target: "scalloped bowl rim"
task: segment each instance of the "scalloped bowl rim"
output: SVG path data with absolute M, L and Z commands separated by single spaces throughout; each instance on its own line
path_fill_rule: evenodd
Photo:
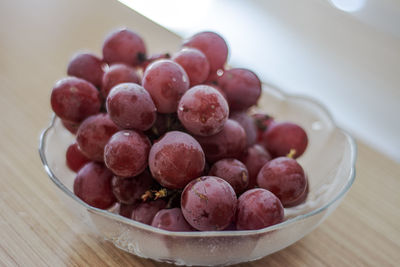
M 350 146 L 351 160 L 351 165 L 348 182 L 340 192 L 324 205 L 305 214 L 299 215 L 272 226 L 257 230 L 231 231 L 176 232 L 173 232 L 153 227 L 124 217 L 106 210 L 99 209 L 91 206 L 86 203 L 79 198 L 61 182 L 49 167 L 45 153 L 46 138 L 48 133 L 54 126 L 57 116 L 53 113 L 51 121 L 48 127 L 41 132 L 39 143 L 39 154 L 43 165 L 46 172 L 55 185 L 70 197 L 86 208 L 90 212 L 96 213 L 133 226 L 143 230 L 164 235 L 175 236 L 200 237 L 218 237 L 241 236 L 261 234 L 278 229 L 284 228 L 289 225 L 320 213 L 328 208 L 337 201 L 341 199 L 348 191 L 351 187 L 355 179 L 355 166 L 357 155 L 357 146 L 355 140 L 348 132 L 337 126 L 330 112 L 318 101 L 308 96 L 286 93 L 276 87 L 264 82 L 262 86 L 266 86 L 282 96 L 286 99 L 292 98 L 301 99 L 316 105 L 319 109 L 325 113 L 333 125 L 344 134 Z

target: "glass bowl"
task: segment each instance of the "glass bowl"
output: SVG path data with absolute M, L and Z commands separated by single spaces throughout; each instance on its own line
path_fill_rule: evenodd
M 121 249 L 141 257 L 181 265 L 227 265 L 255 260 L 261 258 L 284 248 L 299 240 L 318 226 L 338 205 L 352 185 L 355 177 L 356 145 L 352 137 L 344 131 L 336 126 L 330 114 L 324 107 L 314 100 L 301 96 L 288 95 L 269 85 L 263 83 L 263 93 L 259 103 L 259 109 L 263 110 L 274 117 L 279 121 L 292 121 L 297 123 L 305 129 L 309 138 L 309 144 L 307 150 L 298 160 L 306 171 L 309 179 L 310 193 L 305 203 L 296 207 L 285 209 L 285 222 L 261 230 L 241 231 L 171 232 L 155 228 L 123 217 L 106 210 L 97 209 L 86 204 L 73 194 L 72 187 L 75 174 L 69 170 L 65 163 L 65 153 L 67 148 L 74 140 L 74 136 L 64 129 L 60 120 L 54 116 L 48 128 L 43 131 L 40 140 L 39 153 L 45 169 L 50 178 L 64 194 L 68 195 L 70 199 L 66 205 L 82 220 L 93 224 L 100 235 Z

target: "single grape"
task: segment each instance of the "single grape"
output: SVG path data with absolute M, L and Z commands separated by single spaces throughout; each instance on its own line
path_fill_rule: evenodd
M 249 181 L 249 176 L 248 171 L 246 167 L 243 163 L 238 160 L 234 159 L 223 159 L 216 162 L 211 168 L 208 175 L 222 178 L 230 184 L 237 194 L 241 194 L 247 188 Z
M 104 162 L 104 148 L 107 143 L 113 134 L 117 132 L 118 128 L 112 121 L 107 114 L 102 113 L 97 115 L 92 116 L 83 121 L 78 130 L 77 135 L 77 142 L 82 153 L 90 159 L 96 161 Z
M 158 54 L 154 54 L 147 58 L 140 66 L 142 67 L 143 71 L 145 71 L 148 65 L 149 65 L 155 61 L 161 59 L 170 59 L 170 57 L 171 57 L 169 53 L 160 53 Z
M 193 179 L 200 176 L 204 168 L 205 162 L 204 153 L 199 143 L 191 136 L 185 133 L 177 131 L 172 131 L 165 134 L 162 138 L 155 142 L 151 148 L 149 156 L 149 164 L 150 170 L 153 176 L 162 186 L 173 189 L 182 189 Z
M 89 53 L 78 53 L 72 58 L 68 65 L 67 72 L 68 75 L 73 76 L 84 79 L 99 88 L 101 87 L 102 79 L 104 73 L 103 68 L 105 64 L 101 59 L 94 55 Z
M 241 162 L 243 162 L 247 168 L 249 175 L 249 183 L 247 189 L 251 189 L 257 186 L 257 176 L 260 170 L 265 164 L 273 158 L 271 156 L 261 145 L 255 144 L 246 149 L 246 151 L 242 154 L 240 158 L 239 158 Z
M 222 95 L 215 89 L 206 85 L 198 85 L 193 87 L 184 94 L 179 103 L 178 108 L 178 116 L 181 122 L 188 131 L 196 135 L 204 136 L 208 136 L 216 134 L 221 131 L 228 118 L 229 112 L 228 104 Z
M 73 189 L 75 194 L 82 200 L 87 203 L 87 204 L 97 208 L 104 209 L 110 208 L 116 201 L 116 200 L 112 192 L 111 184 L 111 180 L 113 176 L 112 172 L 107 169 L 102 163 L 93 162 L 89 162 L 80 169 L 74 181 Z
M 79 123 L 88 117 L 97 113 L 100 111 L 101 103 L 98 90 L 90 83 L 82 79 L 73 77 L 68 77 L 58 81 L 52 90 L 51 97 L 51 105 L 53 110 L 56 114 L 59 117 L 63 120 L 75 123 Z
M 259 98 L 261 94 L 261 83 L 259 79 L 256 74 L 251 71 L 246 69 L 234 68 L 235 69 L 226 70 L 222 76 L 218 80 L 218 86 L 226 93 L 231 110 L 239 110 L 237 111 L 245 110 L 254 105 L 256 105 Z
M 189 88 L 189 79 L 183 68 L 175 62 L 171 60 L 163 59 L 165 60 L 158 60 L 149 65 L 144 73 L 142 83 L 143 87 L 149 92 L 157 108 L 158 112 L 163 113 L 172 113 L 177 111 L 178 102 L 182 96 Z
M 195 230 L 187 223 L 187 222 L 183 216 L 183 215 L 180 208 L 174 208 L 172 209 L 163 209 L 157 212 L 152 221 L 152 226 L 158 228 L 170 231 L 181 232 L 186 232 Z
M 210 71 L 216 71 L 223 68 L 227 60 L 228 54 L 228 47 L 225 41 L 221 36 L 214 32 L 200 32 L 188 39 L 183 42 L 183 47 L 190 47 L 195 48 L 199 50 L 204 53 L 208 60 L 210 65 Z
M 265 131 L 275 123 L 275 122 L 274 118 L 267 114 L 261 113 L 256 113 L 252 115 L 253 119 L 254 119 L 257 130 L 257 142 L 261 142 L 262 140 L 262 136 Z
M 246 133 L 247 141 L 247 146 L 250 146 L 256 143 L 257 137 L 257 129 L 255 124 L 254 119 L 245 112 L 235 112 L 231 114 L 230 115 L 230 119 L 234 120 L 240 124 L 242 126 Z
M 76 134 L 80 125 L 80 123 L 66 121 L 64 120 L 61 121 L 63 125 L 70 133 L 75 134 Z
M 171 59 L 180 65 L 181 65 L 186 72 L 189 78 L 190 82 L 190 87 L 203 83 L 207 78 L 209 74 L 210 70 L 210 66 L 208 61 L 206 57 L 200 50 L 193 48 L 184 48 L 176 54 Z
M 109 140 L 104 149 L 104 160 L 107 167 L 116 175 L 122 177 L 131 177 L 142 173 L 148 164 L 148 157 L 151 145 L 150 141 L 144 134 L 131 130 L 124 130 L 116 133 Z
M 114 64 L 106 71 L 103 77 L 102 82 L 101 92 L 103 97 L 106 98 L 110 92 L 113 87 L 119 84 L 124 83 L 133 83 L 140 84 L 140 79 L 135 69 L 129 66 L 122 64 Z
M 138 204 L 132 211 L 131 218 L 132 219 L 139 222 L 146 224 L 151 225 L 152 222 L 154 217 L 157 213 L 159 211 L 167 207 L 167 203 L 165 200 L 161 199 L 157 199 L 157 200 Z
M 150 190 L 153 183 L 153 180 L 149 172 L 145 171 L 139 175 L 135 177 L 124 178 L 115 176 L 112 181 L 112 189 L 115 196 L 120 203 L 127 204 L 132 204 L 141 200 L 142 195 L 148 190 Z
M 69 146 L 66 152 L 66 163 L 69 168 L 73 171 L 76 172 L 87 163 L 90 161 L 80 150 L 77 143 L 74 143 Z
M 236 225 L 237 230 L 256 230 L 264 228 L 273 225 L 277 224 L 283 221 L 284 217 L 284 210 L 282 205 L 280 201 L 274 194 L 267 190 L 258 188 L 260 189 L 253 189 L 249 190 L 244 193 L 239 197 L 237 206 Z
M 117 126 L 126 129 L 135 129 L 143 131 L 150 129 L 156 119 L 156 108 L 149 93 L 140 85 L 132 83 L 123 83 L 114 87 L 109 94 L 106 101 L 106 105 L 109 116 Z
M 294 153 L 293 158 L 297 158 L 301 156 L 304 152 L 308 144 L 308 138 L 306 133 L 303 128 L 298 125 L 294 123 L 288 122 L 278 122 L 280 123 L 275 123 L 264 132 L 262 136 L 262 143 L 265 148 L 270 152 L 273 157 L 287 156 L 292 149 Z
M 305 192 L 307 185 L 307 181 L 305 177 L 304 171 L 300 164 L 295 160 L 290 158 L 284 157 L 280 157 L 272 160 L 266 163 L 261 169 L 257 177 L 257 183 L 260 187 L 268 190 L 275 194 L 280 200 L 285 207 L 295 201 Z
M 238 158 L 242 153 L 246 147 L 246 134 L 243 128 L 240 124 L 233 120 L 228 119 L 225 124 L 222 130 L 218 133 L 214 135 L 210 136 L 195 136 L 196 140 L 200 143 L 203 150 L 208 161 L 212 163 L 224 158 Z
M 181 197 L 181 204 L 182 212 L 185 218 L 190 225 L 198 230 L 205 231 L 213 231 L 226 229 L 234 219 L 237 199 L 234 189 L 224 180 L 220 178 L 212 176 L 204 176 L 194 180 L 187 185 L 184 190 Z
M 111 33 L 106 38 L 103 44 L 103 48 L 102 48 L 104 60 L 109 64 L 114 63 L 122 63 L 127 64 L 132 66 L 136 66 L 143 62 L 146 58 L 146 48 L 144 42 L 140 36 L 136 33 L 127 29 L 122 29 Z

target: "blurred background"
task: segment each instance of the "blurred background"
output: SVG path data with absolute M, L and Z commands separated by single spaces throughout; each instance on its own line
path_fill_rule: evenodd
M 400 0 L 304 0 L 300 1 L 264 0 L 145 0 L 119 0 L 119 1 L 154 21 L 183 37 L 188 37 L 199 31 L 212 29 L 223 35 L 230 45 L 229 63 L 235 66 L 246 67 L 255 71 L 263 81 L 270 83 L 290 93 L 307 95 L 320 101 L 327 106 L 337 123 L 373 147 L 400 162 Z

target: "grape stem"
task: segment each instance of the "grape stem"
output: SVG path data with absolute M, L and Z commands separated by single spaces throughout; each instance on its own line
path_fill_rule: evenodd
M 291 159 L 293 159 L 293 157 L 294 157 L 296 153 L 296 149 L 290 149 L 289 153 L 285 156 Z

